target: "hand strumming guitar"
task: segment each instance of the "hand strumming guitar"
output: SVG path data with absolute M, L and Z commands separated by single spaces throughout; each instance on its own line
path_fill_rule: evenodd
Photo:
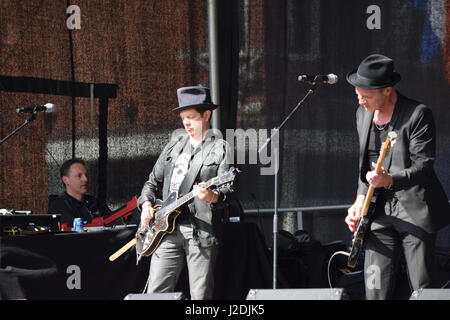
M 142 206 L 141 219 L 141 223 L 144 225 L 149 225 L 149 223 L 153 220 L 154 216 L 154 209 L 151 202 L 149 201 L 145 201 Z
M 345 220 L 351 232 L 355 232 L 357 228 L 359 221 L 361 218 L 361 213 L 364 205 L 365 195 L 358 195 L 357 198 L 354 203 L 348 210 L 348 214 Z

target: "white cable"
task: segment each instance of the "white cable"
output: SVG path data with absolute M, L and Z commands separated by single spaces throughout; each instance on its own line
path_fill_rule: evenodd
M 331 288 L 333 288 L 331 283 L 330 274 L 330 268 L 331 262 L 335 255 L 340 254 L 342 254 L 348 256 L 351 254 L 348 252 L 342 251 L 338 251 L 334 253 L 333 254 L 330 258 L 328 262 L 327 272 L 328 276 L 328 281 L 330 289 Z

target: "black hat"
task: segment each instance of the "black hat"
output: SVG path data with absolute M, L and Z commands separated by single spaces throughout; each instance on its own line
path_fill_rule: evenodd
M 347 73 L 347 81 L 352 85 L 358 88 L 367 89 L 378 89 L 392 86 L 401 80 L 401 75 L 394 71 L 394 64 L 393 60 L 385 56 L 377 54 L 370 55 L 362 61 L 357 70 Z
M 212 110 L 217 108 L 219 106 L 212 103 L 209 88 L 204 87 L 200 86 L 193 86 L 189 87 L 182 87 L 177 90 L 178 102 L 179 106 L 173 109 L 172 112 L 180 112 L 186 109 L 195 108 L 202 108 Z

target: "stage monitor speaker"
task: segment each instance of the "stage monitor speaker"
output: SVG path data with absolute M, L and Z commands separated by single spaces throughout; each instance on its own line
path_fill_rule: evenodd
M 419 289 L 414 291 L 410 297 L 410 300 L 450 300 L 450 289 Z
M 173 292 L 171 293 L 160 293 L 140 294 L 129 294 L 125 296 L 124 300 L 184 300 L 184 294 L 181 292 Z
M 346 296 L 345 292 L 343 288 L 336 288 L 330 289 L 322 288 L 308 289 L 251 289 L 248 293 L 246 300 L 346 300 Z

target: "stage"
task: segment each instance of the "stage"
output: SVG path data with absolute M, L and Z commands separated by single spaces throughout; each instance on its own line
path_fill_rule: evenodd
M 64 232 L 30 235 L 4 236 L 0 238 L 0 299 L 59 300 L 98 300 L 123 299 L 129 293 L 141 293 L 148 277 L 149 257 L 143 257 L 136 267 L 136 255 L 134 247 L 111 263 L 108 257 L 134 237 L 136 227 L 117 227 L 119 228 L 80 233 Z M 257 227 L 251 223 L 224 223 L 224 239 L 218 259 L 216 273 L 215 299 L 226 299 L 237 300 L 244 299 L 251 288 L 269 288 L 271 284 L 271 260 Z M 179 283 L 179 290 L 183 290 L 188 295 L 185 275 L 183 273 Z

